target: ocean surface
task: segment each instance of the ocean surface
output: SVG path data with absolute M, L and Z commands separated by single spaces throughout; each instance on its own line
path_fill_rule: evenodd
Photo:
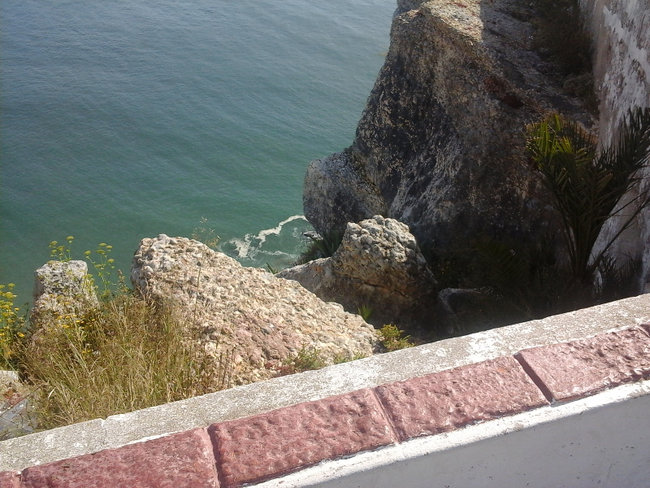
M 72 258 L 80 258 L 103 242 L 113 246 L 112 256 L 125 274 L 141 238 L 164 234 L 189 237 L 202 227 L 221 236 L 220 249 L 246 265 L 281 267 L 293 262 L 304 246 L 302 233 L 310 227 L 302 216 L 302 180 L 309 161 L 343 149 L 353 141 L 355 128 L 388 47 L 390 23 L 396 0 L 329 0 L 323 3 L 304 0 L 170 0 L 90 1 L 1 0 L 0 13 L 0 283 L 15 282 L 20 304 L 30 300 L 33 271 L 49 259 L 48 243 L 73 235 Z

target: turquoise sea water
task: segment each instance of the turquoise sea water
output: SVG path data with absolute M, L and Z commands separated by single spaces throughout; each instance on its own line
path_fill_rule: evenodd
M 128 272 L 131 257 L 141 238 L 160 234 L 190 236 L 202 219 L 221 236 L 222 249 L 247 265 L 280 267 L 292 261 L 300 250 L 300 234 L 309 227 L 302 217 L 302 181 L 308 161 L 345 148 L 353 140 L 355 127 L 387 50 L 394 0 L 330 0 L 321 3 L 304 0 L 170 0 L 90 1 L 2 0 L 0 12 L 0 283 L 15 281 L 21 302 L 30 299 L 33 270 L 49 259 L 48 243 L 74 234 L 73 255 L 78 257 L 101 242 L 111 243 L 118 266 Z

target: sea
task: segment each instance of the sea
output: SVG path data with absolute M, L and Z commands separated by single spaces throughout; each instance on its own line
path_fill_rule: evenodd
M 0 5 L 0 283 L 14 282 L 18 302 L 30 302 L 34 270 L 50 259 L 50 242 L 70 248 L 70 258 L 82 259 L 85 251 L 111 246 L 110 258 L 128 276 L 133 254 L 142 238 L 162 234 L 204 238 L 221 237 L 217 248 L 248 266 L 282 268 L 294 262 L 306 245 L 303 233 L 311 228 L 302 214 L 302 184 L 308 162 L 348 147 L 388 48 L 390 26 L 396 0 L 155 0 L 1 0 Z

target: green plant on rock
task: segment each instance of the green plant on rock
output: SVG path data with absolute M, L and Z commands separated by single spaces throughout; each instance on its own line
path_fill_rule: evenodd
M 71 260 L 71 247 L 75 237 L 71 235 L 66 237 L 66 243 L 64 244 L 57 241 L 52 241 L 49 243 L 50 253 L 50 259 L 57 261 L 66 262 Z
M 364 321 L 368 321 L 372 315 L 373 311 L 371 306 L 366 305 L 360 305 L 357 310 L 357 314 L 362 317 Z
M 650 148 L 650 108 L 629 110 L 621 129 L 618 142 L 611 147 L 598 151 L 596 138 L 578 124 L 568 120 L 557 114 L 551 114 L 540 122 L 529 127 L 527 131 L 527 151 L 536 169 L 542 174 L 545 184 L 553 197 L 552 204 L 562 218 L 562 231 L 570 262 L 572 278 L 577 282 L 587 284 L 593 280 L 594 271 L 600 266 L 612 244 L 650 202 L 648 191 L 642 192 L 626 201 L 620 199 L 639 183 L 642 177 L 641 170 L 647 165 Z M 594 245 L 605 222 L 612 216 L 619 216 L 624 220 L 620 230 L 594 254 Z
M 289 374 L 311 370 L 314 370 L 322 368 L 327 365 L 327 364 L 321 353 L 315 347 L 304 347 L 294 356 L 284 361 L 284 365 L 286 370 L 285 374 Z
M 331 257 L 336 252 L 342 241 L 344 233 L 335 230 L 323 235 L 315 234 L 316 235 L 306 234 L 309 240 L 307 248 L 301 255 L 297 262 L 300 264 L 308 262 L 317 259 Z
M 94 251 L 86 250 L 84 254 L 86 260 L 91 264 L 95 271 L 96 276 L 93 276 L 94 284 L 96 291 L 100 298 L 105 299 L 109 298 L 117 292 L 122 292 L 127 288 L 121 271 L 115 269 L 115 260 L 110 255 L 113 249 L 112 245 L 101 242 Z
M 387 324 L 377 330 L 380 337 L 380 341 L 384 349 L 388 352 L 411 347 L 415 345 L 411 340 L 410 336 L 406 335 L 404 331 L 399 329 L 398 327 L 392 324 Z
M 13 293 L 14 283 L 0 284 L 0 369 L 15 369 L 17 364 L 19 348 L 27 332 L 27 310 L 15 305 L 16 294 Z

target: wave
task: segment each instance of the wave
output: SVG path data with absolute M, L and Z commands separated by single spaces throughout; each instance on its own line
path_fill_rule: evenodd
M 286 266 L 296 259 L 304 246 L 305 241 L 303 237 L 304 232 L 312 229 L 304 215 L 293 215 L 279 222 L 276 226 L 262 230 L 257 233 L 250 233 L 241 238 L 232 238 L 222 245 L 222 251 L 247 265 L 262 266 L 269 264 L 276 266 Z

